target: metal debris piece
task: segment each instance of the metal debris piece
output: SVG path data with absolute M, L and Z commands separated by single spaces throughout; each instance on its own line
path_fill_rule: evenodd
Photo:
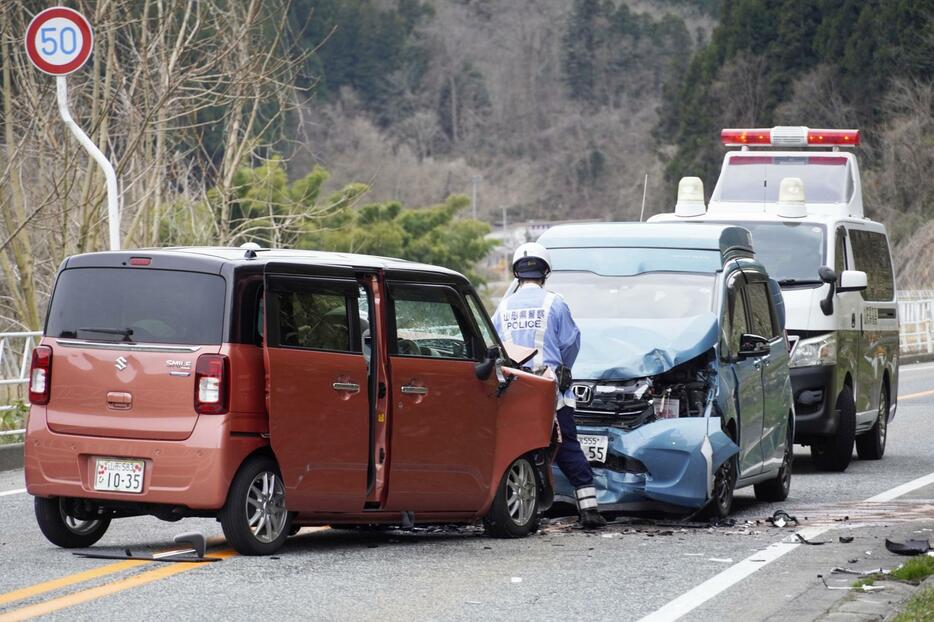
M 885 544 L 888 551 L 896 554 L 909 556 L 922 555 L 931 550 L 931 548 L 929 540 L 908 539 L 903 542 L 897 542 L 886 539 Z
M 828 585 L 823 575 L 817 575 L 827 589 L 832 590 L 856 591 L 871 592 L 885 590 L 885 586 L 867 585 L 863 585 L 858 587 L 846 586 L 832 586 Z
M 861 570 L 842 567 L 833 567 L 830 573 L 837 574 L 845 574 L 861 576 L 867 576 L 877 574 L 887 574 L 891 571 L 881 568 L 866 570 Z

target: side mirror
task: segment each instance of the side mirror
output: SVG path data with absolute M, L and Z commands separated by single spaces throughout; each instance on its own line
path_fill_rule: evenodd
M 829 316 L 833 314 L 834 310 L 833 299 L 836 292 L 836 288 L 837 274 L 827 266 L 823 266 L 818 269 L 818 274 L 822 282 L 829 284 L 829 290 L 826 298 L 820 301 L 820 308 L 824 315 Z
M 489 347 L 484 360 L 475 364 L 475 375 L 479 380 L 484 381 L 490 377 L 496 366 L 497 361 L 500 356 L 499 347 Z
M 753 357 L 764 356 L 770 353 L 769 340 L 765 337 L 753 334 L 742 334 L 740 341 L 740 349 L 737 356 L 741 359 Z
M 841 273 L 840 278 L 840 284 L 837 288 L 837 292 L 860 292 L 866 289 L 868 284 L 866 272 L 854 270 L 846 270 Z

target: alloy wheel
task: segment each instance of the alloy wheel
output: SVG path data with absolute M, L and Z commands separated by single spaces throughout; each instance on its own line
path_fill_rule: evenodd
M 537 485 L 534 473 L 530 464 L 525 460 L 518 460 L 511 467 L 507 477 L 506 488 L 506 504 L 510 517 L 516 525 L 525 525 L 531 518 L 536 509 Z
M 284 488 L 281 480 L 275 473 L 268 471 L 262 471 L 256 475 L 250 485 L 246 500 L 246 512 L 248 525 L 255 538 L 264 543 L 270 543 L 277 539 L 287 524 L 288 512 L 285 507 L 284 498 Z
M 64 499 L 59 501 L 59 510 L 64 524 L 71 532 L 77 535 L 85 535 L 90 533 L 97 529 L 101 522 L 99 519 L 86 520 L 82 520 L 74 517 L 67 512 Z

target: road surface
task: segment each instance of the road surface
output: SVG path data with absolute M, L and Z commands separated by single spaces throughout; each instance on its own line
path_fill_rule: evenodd
M 165 620 L 169 619 L 440 620 L 564 620 L 586 618 L 594 620 L 762 620 L 815 619 L 845 593 L 828 589 L 816 578 L 836 565 L 863 568 L 892 567 L 899 562 L 883 548 L 884 538 L 931 537 L 934 526 L 934 417 L 934 363 L 902 367 L 898 414 L 891 426 L 887 454 L 881 462 L 854 461 L 844 474 L 816 473 L 805 448 L 797 448 L 791 496 L 782 504 L 757 503 L 750 488 L 737 491 L 733 527 L 700 528 L 675 524 L 617 524 L 602 533 L 586 533 L 561 523 L 545 526 L 540 534 L 517 542 L 486 539 L 478 529 L 372 533 L 306 528 L 271 559 L 235 556 L 224 544 L 218 522 L 195 518 L 172 524 L 145 517 L 115 521 L 96 549 L 150 551 L 170 547 L 174 535 L 197 529 L 213 540 L 212 554 L 225 557 L 220 563 L 194 565 L 84 560 L 49 544 L 38 531 L 20 471 L 0 473 L 0 621 L 41 616 L 63 620 L 104 619 Z M 807 545 L 794 540 L 795 529 L 772 527 L 763 520 L 780 508 L 798 517 L 802 534 L 825 545 Z M 853 577 L 828 576 L 831 585 L 846 586 Z M 853 543 L 840 543 L 840 535 L 853 535 Z

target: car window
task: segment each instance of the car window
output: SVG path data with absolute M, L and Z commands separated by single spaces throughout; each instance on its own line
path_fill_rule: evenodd
M 749 332 L 746 314 L 746 307 L 741 287 L 737 287 L 731 290 L 730 337 L 729 339 L 731 352 L 735 354 L 739 352 L 740 348 L 741 339 L 743 335 Z
M 751 325 L 751 333 L 770 339 L 774 338 L 776 335 L 766 283 L 756 282 L 747 284 L 745 288 L 747 296 L 749 314 Z
M 325 282 L 317 282 L 303 279 L 276 285 L 272 291 L 275 301 L 275 317 L 277 328 L 277 341 L 272 346 L 342 352 L 362 352 L 359 338 L 353 339 L 359 319 L 356 308 L 357 289 L 355 282 L 351 288 Z M 355 324 L 352 329 L 351 322 L 352 318 Z
M 62 271 L 58 278 L 47 320 L 46 334 L 51 337 L 120 342 L 205 345 L 222 343 L 226 285 L 224 279 L 218 275 L 183 271 L 136 268 L 74 268 Z
M 498 343 L 493 331 L 488 314 L 485 311 L 480 303 L 473 294 L 466 297 L 472 314 L 479 329 L 485 345 L 487 349 L 498 346 Z
M 867 272 L 867 288 L 864 293 L 864 299 L 874 301 L 891 301 L 894 297 L 894 281 L 890 256 L 887 241 L 885 235 L 881 233 L 852 229 L 850 233 L 855 265 L 855 269 Z
M 390 338 L 389 348 L 391 355 L 456 359 L 473 359 L 474 355 L 468 326 L 459 295 L 451 288 L 442 286 L 403 284 L 394 284 L 389 287 L 394 310 L 393 325 L 394 338 Z

